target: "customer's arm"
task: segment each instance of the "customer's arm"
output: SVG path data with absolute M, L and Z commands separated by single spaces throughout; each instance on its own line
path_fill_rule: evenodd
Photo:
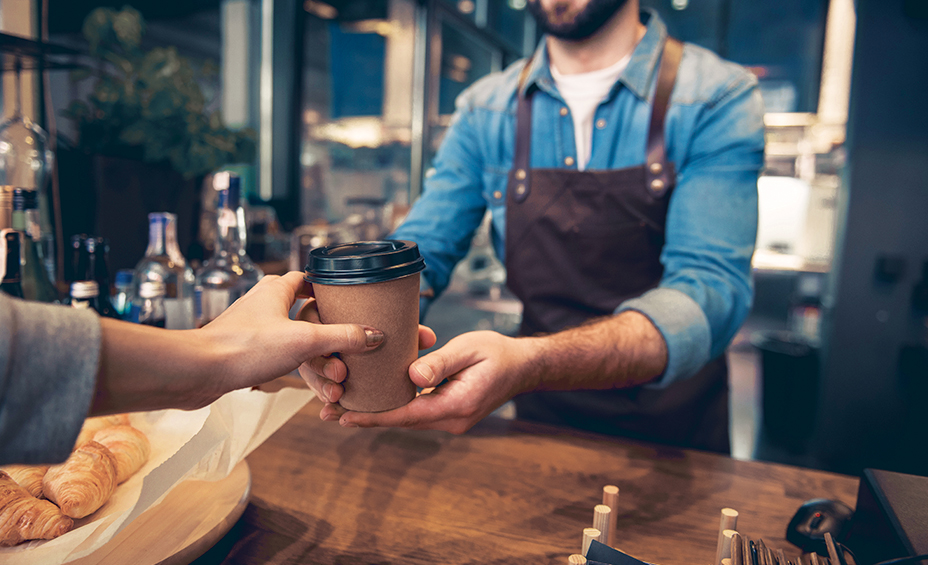
M 252 290 L 206 327 L 195 330 L 166 330 L 97 317 L 91 312 L 0 297 L 0 464 L 62 461 L 69 454 L 86 415 L 168 408 L 194 409 L 205 406 L 226 392 L 263 383 L 294 370 L 309 359 L 335 352 L 359 352 L 379 345 L 384 335 L 377 330 L 354 325 L 324 325 L 290 320 L 287 313 L 304 286 L 301 273 L 294 272 L 283 276 L 266 276 Z
M 381 331 L 356 325 L 325 325 L 289 320 L 286 315 L 304 287 L 302 273 L 292 272 L 284 276 L 266 275 L 255 287 L 209 324 L 197 330 L 172 331 L 112 320 L 102 320 L 102 346 L 98 378 L 91 408 L 93 414 L 171 408 L 195 409 L 209 404 L 226 392 L 263 383 L 290 372 L 312 358 L 337 352 L 358 352 L 378 346 L 384 337 Z
M 37 463 L 63 460 L 70 452 L 90 405 L 95 386 L 101 337 L 100 323 L 92 311 L 15 300 L 0 292 L 0 463 Z

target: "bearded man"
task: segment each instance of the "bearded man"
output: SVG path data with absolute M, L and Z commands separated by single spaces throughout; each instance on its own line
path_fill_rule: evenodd
M 756 80 L 749 72 L 700 47 L 672 39 L 657 13 L 639 10 L 638 0 L 530 0 L 528 6 L 545 34 L 533 56 L 478 81 L 458 98 L 456 112 L 418 201 L 393 238 L 416 241 L 428 267 L 423 275 L 423 296 L 440 295 L 487 210 L 491 211 L 494 250 L 507 267 L 507 285 L 525 306 L 519 338 L 488 332 L 467 332 L 413 363 L 408 374 L 419 387 L 437 387 L 401 408 L 378 414 L 349 413 L 338 405 L 345 369 L 334 370 L 326 358 L 315 359 L 303 376 L 327 403 L 320 416 L 347 426 L 392 426 L 445 429 L 459 434 L 511 398 L 515 400 L 517 417 L 658 442 L 728 453 L 729 449 L 726 348 L 749 312 L 753 294 L 750 263 L 757 229 L 757 180 L 764 154 L 763 107 Z

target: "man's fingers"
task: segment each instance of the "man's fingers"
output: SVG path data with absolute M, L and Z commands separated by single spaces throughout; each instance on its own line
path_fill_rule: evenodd
M 463 433 L 472 426 L 472 422 L 454 412 L 455 401 L 451 395 L 439 393 L 420 395 L 407 405 L 397 409 L 378 413 L 366 413 L 347 411 L 341 415 L 339 422 L 342 427 L 395 427 L 413 429 L 434 429 L 446 431 L 457 434 Z
M 317 374 L 317 373 L 305 364 L 299 367 L 298 371 L 300 376 L 310 389 L 323 400 L 327 402 L 338 402 L 344 392 L 343 386 Z
M 337 404 L 327 403 L 320 412 L 320 418 L 324 421 L 338 421 L 341 416 L 347 412 L 347 410 Z
M 339 359 L 336 357 L 319 356 L 312 359 L 308 363 L 310 367 L 316 374 L 336 383 L 341 383 L 347 375 L 347 366 Z
M 343 427 L 397 427 L 417 429 L 428 427 L 429 424 L 438 420 L 439 414 L 434 403 L 430 397 L 439 395 L 420 395 L 406 405 L 396 409 L 378 413 L 346 412 L 339 421 Z
M 411 379 L 417 386 L 424 388 L 438 385 L 445 379 L 480 361 L 475 356 L 479 355 L 479 352 L 465 346 L 463 340 L 457 338 L 450 341 L 447 345 L 416 360 L 411 364 L 408 372 Z
M 423 325 L 419 325 L 418 330 L 418 349 L 420 350 L 429 348 L 436 344 L 437 339 L 436 335 L 432 329 Z
M 321 323 L 316 303 L 314 298 L 309 298 L 303 305 L 297 315 L 296 319 L 310 322 L 318 324 Z

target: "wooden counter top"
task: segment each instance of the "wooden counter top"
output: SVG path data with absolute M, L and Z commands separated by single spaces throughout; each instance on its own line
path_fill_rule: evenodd
M 815 497 L 837 498 L 854 507 L 858 482 L 857 478 L 775 464 L 740 461 L 721 456 L 490 418 L 460 437 L 445 433 L 383 429 L 346 429 L 317 419 L 321 403 L 313 401 L 248 457 L 252 475 L 252 499 L 230 536 L 223 563 L 460 564 L 565 564 L 570 554 L 579 552 L 583 527 L 589 527 L 604 484 L 620 487 L 617 547 L 635 557 L 663 565 L 709 563 L 714 559 L 720 510 L 728 506 L 740 511 L 738 530 L 795 558 L 799 550 L 784 540 L 786 524 L 802 502 Z

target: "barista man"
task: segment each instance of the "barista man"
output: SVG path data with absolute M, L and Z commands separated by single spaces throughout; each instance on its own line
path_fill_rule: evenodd
M 336 404 L 343 390 L 344 366 L 327 367 L 328 359 L 314 359 L 303 371 L 305 380 L 328 402 L 320 417 L 350 427 L 389 426 L 442 429 L 460 434 L 513 397 L 518 417 L 672 444 L 724 452 L 729 451 L 726 347 L 748 314 L 752 298 L 750 267 L 757 226 L 757 177 L 764 158 L 763 104 L 753 75 L 702 48 L 670 39 L 658 14 L 639 10 L 638 0 L 529 0 L 528 6 L 546 35 L 531 58 L 480 80 L 458 98 L 456 113 L 427 179 L 424 192 L 393 237 L 417 242 L 428 266 L 423 278 L 426 295 L 444 290 L 454 266 L 464 255 L 487 208 L 491 211 L 494 248 L 507 267 L 507 285 L 524 303 L 521 337 L 511 338 L 492 332 L 469 332 L 415 361 L 408 372 L 418 387 L 438 387 L 399 409 L 375 414 L 348 412 Z

